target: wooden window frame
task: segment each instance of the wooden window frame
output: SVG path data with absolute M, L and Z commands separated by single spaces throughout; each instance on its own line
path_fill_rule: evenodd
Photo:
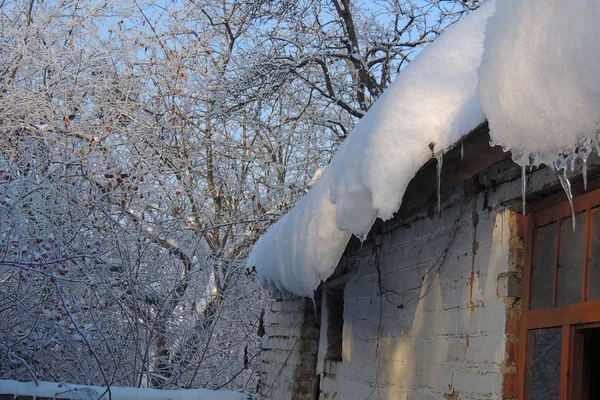
M 520 399 L 525 400 L 528 338 L 528 331 L 535 329 L 558 327 L 562 327 L 562 336 L 559 400 L 570 400 L 574 385 L 574 380 L 578 379 L 575 373 L 570 373 L 576 369 L 572 355 L 578 350 L 574 347 L 581 345 L 576 338 L 576 331 L 587 328 L 600 326 L 600 301 L 588 301 L 590 269 L 589 271 L 591 248 L 591 231 L 592 209 L 600 205 L 600 189 L 596 189 L 573 198 L 573 204 L 575 213 L 586 211 L 586 219 L 583 278 L 580 303 L 561 306 L 557 306 L 558 272 L 558 251 L 560 247 L 560 223 L 557 223 L 556 249 L 552 308 L 530 310 L 531 280 L 531 273 L 533 258 L 533 237 L 534 227 L 542 226 L 571 216 L 572 212 L 570 204 L 565 198 L 564 193 L 558 193 L 530 207 L 530 213 L 525 219 L 526 228 L 525 241 L 523 294 L 520 338 L 521 348 L 519 355 Z M 557 196 L 561 196 L 563 201 L 557 202 Z

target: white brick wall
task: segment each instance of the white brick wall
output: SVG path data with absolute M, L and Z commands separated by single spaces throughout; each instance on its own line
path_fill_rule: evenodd
M 321 379 L 322 399 L 330 398 L 328 388 L 334 386 L 340 399 L 497 399 L 502 397 L 502 378 L 501 365 L 504 361 L 505 339 L 505 302 L 498 294 L 498 276 L 508 271 L 508 240 L 510 231 L 505 210 L 482 210 L 482 195 L 467 202 L 445 209 L 441 217 L 419 219 L 404 228 L 396 229 L 382 235 L 379 248 L 365 244 L 345 259 L 357 264 L 352 267 L 351 276 L 345 288 L 343 360 L 337 367 L 337 384 Z M 378 250 L 383 296 L 379 296 L 378 270 L 376 262 Z
M 343 362 L 324 361 L 323 346 L 318 351 L 318 338 L 325 336 L 326 310 L 321 310 L 322 316 L 314 313 L 311 300 L 282 295 L 273 303 L 263 347 L 263 394 L 266 399 L 313 399 L 316 373 L 320 375 L 320 399 L 383 399 L 502 399 L 502 365 L 505 360 L 505 332 L 506 304 L 504 297 L 509 294 L 507 275 L 509 264 L 510 211 L 501 208 L 492 210 L 483 208 L 483 193 L 446 208 L 440 217 L 415 219 L 409 226 L 395 228 L 378 236 L 375 245 L 371 241 L 353 250 L 343 258 L 350 268 L 350 276 L 344 286 Z M 380 296 L 380 283 L 384 290 Z
M 318 347 L 319 329 L 319 316 L 315 313 L 310 299 L 299 298 L 288 294 L 277 293 L 271 307 L 266 328 L 266 334 L 263 340 L 261 390 L 265 398 L 281 400 L 314 400 L 314 392 L 316 385 L 316 356 Z

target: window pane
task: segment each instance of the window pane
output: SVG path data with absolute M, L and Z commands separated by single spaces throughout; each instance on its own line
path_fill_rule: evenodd
M 572 221 L 572 217 L 563 219 L 561 223 L 560 244 L 558 274 L 557 305 L 559 306 L 581 302 L 581 296 L 583 277 L 584 262 L 585 220 L 585 212 L 581 212 L 575 215 L 575 231 L 573 231 Z
M 600 209 L 594 209 L 592 219 L 591 244 L 591 255 L 589 277 L 589 287 L 588 300 L 600 300 Z
M 559 396 L 560 372 L 561 351 L 562 337 L 562 327 L 543 329 L 532 330 L 528 332 L 526 379 L 526 399 L 531 400 L 558 400 Z
M 537 228 L 534 234 L 533 255 L 533 259 L 531 275 L 531 293 L 530 310 L 552 307 L 553 296 L 556 234 L 556 222 Z

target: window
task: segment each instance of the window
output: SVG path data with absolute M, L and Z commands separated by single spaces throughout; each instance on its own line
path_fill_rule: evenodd
M 327 324 L 327 347 L 325 357 L 326 360 L 338 361 L 342 361 L 342 349 L 343 327 L 344 291 L 343 286 L 333 288 L 327 288 L 325 292 L 326 296 Z
M 600 398 L 600 381 L 596 377 L 600 376 L 600 189 L 574 198 L 574 216 L 568 201 L 538 209 L 528 216 L 527 243 L 525 258 L 523 310 L 520 341 L 526 346 L 520 357 L 521 391 L 521 398 L 529 400 L 587 400 Z

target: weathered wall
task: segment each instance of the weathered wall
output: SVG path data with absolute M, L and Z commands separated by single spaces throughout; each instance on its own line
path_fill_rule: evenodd
M 328 358 L 328 350 L 331 345 L 332 335 L 328 334 L 328 329 L 332 328 L 328 325 L 332 322 L 329 314 L 335 312 L 339 312 L 339 310 L 335 310 L 329 307 L 330 295 L 331 291 L 326 290 L 332 287 L 336 288 L 345 287 L 345 278 L 343 282 L 329 282 L 322 287 L 321 296 L 322 301 L 321 312 L 320 338 L 317 359 L 317 373 L 320 379 L 319 391 L 320 393 L 320 399 L 336 399 L 338 391 L 338 378 L 337 374 L 338 368 L 344 360 Z M 335 347 L 339 348 L 338 344 L 343 344 L 342 338 L 335 337 L 336 344 Z M 345 302 L 342 292 L 339 300 Z M 339 323 L 344 321 L 335 321 Z
M 313 300 L 278 294 L 273 303 L 263 347 L 263 395 L 269 399 L 315 399 L 316 373 L 320 379 L 320 399 L 498 399 L 511 391 L 503 386 L 504 376 L 516 372 L 508 352 L 516 336 L 507 335 L 507 315 L 518 315 L 520 243 L 517 236 L 516 214 L 501 207 L 489 208 L 482 192 L 445 209 L 440 217 L 414 219 L 410 224 L 392 228 L 346 254 L 343 260 L 345 269 L 351 271 L 342 280 L 344 288 L 343 362 L 325 360 L 327 321 L 326 295 L 322 300 L 324 306 L 319 315 L 313 312 Z M 339 279 L 326 286 L 340 286 Z M 322 339 L 319 352 L 319 335 Z
M 519 383 L 517 369 L 523 246 L 518 213 L 510 210 L 519 208 L 521 191 L 520 172 L 509 160 L 482 171 L 473 182 L 467 182 L 444 193 L 444 208 L 441 216 L 431 216 L 431 203 L 397 219 L 379 225 L 367 241 L 347 250 L 338 268 L 341 275 L 329 280 L 323 287 L 344 287 L 343 361 L 331 362 L 324 357 L 324 341 L 316 358 L 313 334 L 309 335 L 314 345 L 307 353 L 320 379 L 320 399 L 395 399 L 515 399 Z M 263 380 L 267 399 L 287 399 L 293 387 L 292 378 L 298 369 L 296 349 L 288 350 L 307 327 L 283 321 L 302 321 L 301 301 L 286 306 L 274 304 L 276 314 L 271 321 L 271 333 L 275 335 L 280 326 L 290 330 L 281 341 L 267 340 Z M 541 168 L 529 176 L 528 190 L 531 196 L 536 198 L 559 189 L 554 172 Z M 320 329 L 322 339 L 327 332 L 325 307 L 320 328 L 315 320 L 309 324 L 315 334 Z M 304 305 L 312 306 L 312 300 L 305 300 Z
M 505 323 L 507 304 L 504 297 L 509 293 L 502 292 L 509 269 L 509 240 L 515 214 L 503 209 L 487 209 L 482 193 L 444 210 L 441 217 L 419 219 L 406 226 L 379 235 L 370 246 L 359 248 L 345 258 L 346 262 L 354 263 L 345 291 L 343 358 L 336 371 L 338 398 L 345 399 L 438 399 L 478 399 L 501 398 L 506 346 Z M 329 398 L 324 391 L 321 398 Z
M 311 299 L 301 298 L 287 294 L 275 293 L 266 327 L 266 335 L 263 341 L 261 387 L 261 392 L 267 399 L 288 400 L 314 400 L 318 382 L 316 375 L 316 360 L 319 337 L 319 303 L 314 303 Z M 317 313 L 313 308 L 317 304 Z

